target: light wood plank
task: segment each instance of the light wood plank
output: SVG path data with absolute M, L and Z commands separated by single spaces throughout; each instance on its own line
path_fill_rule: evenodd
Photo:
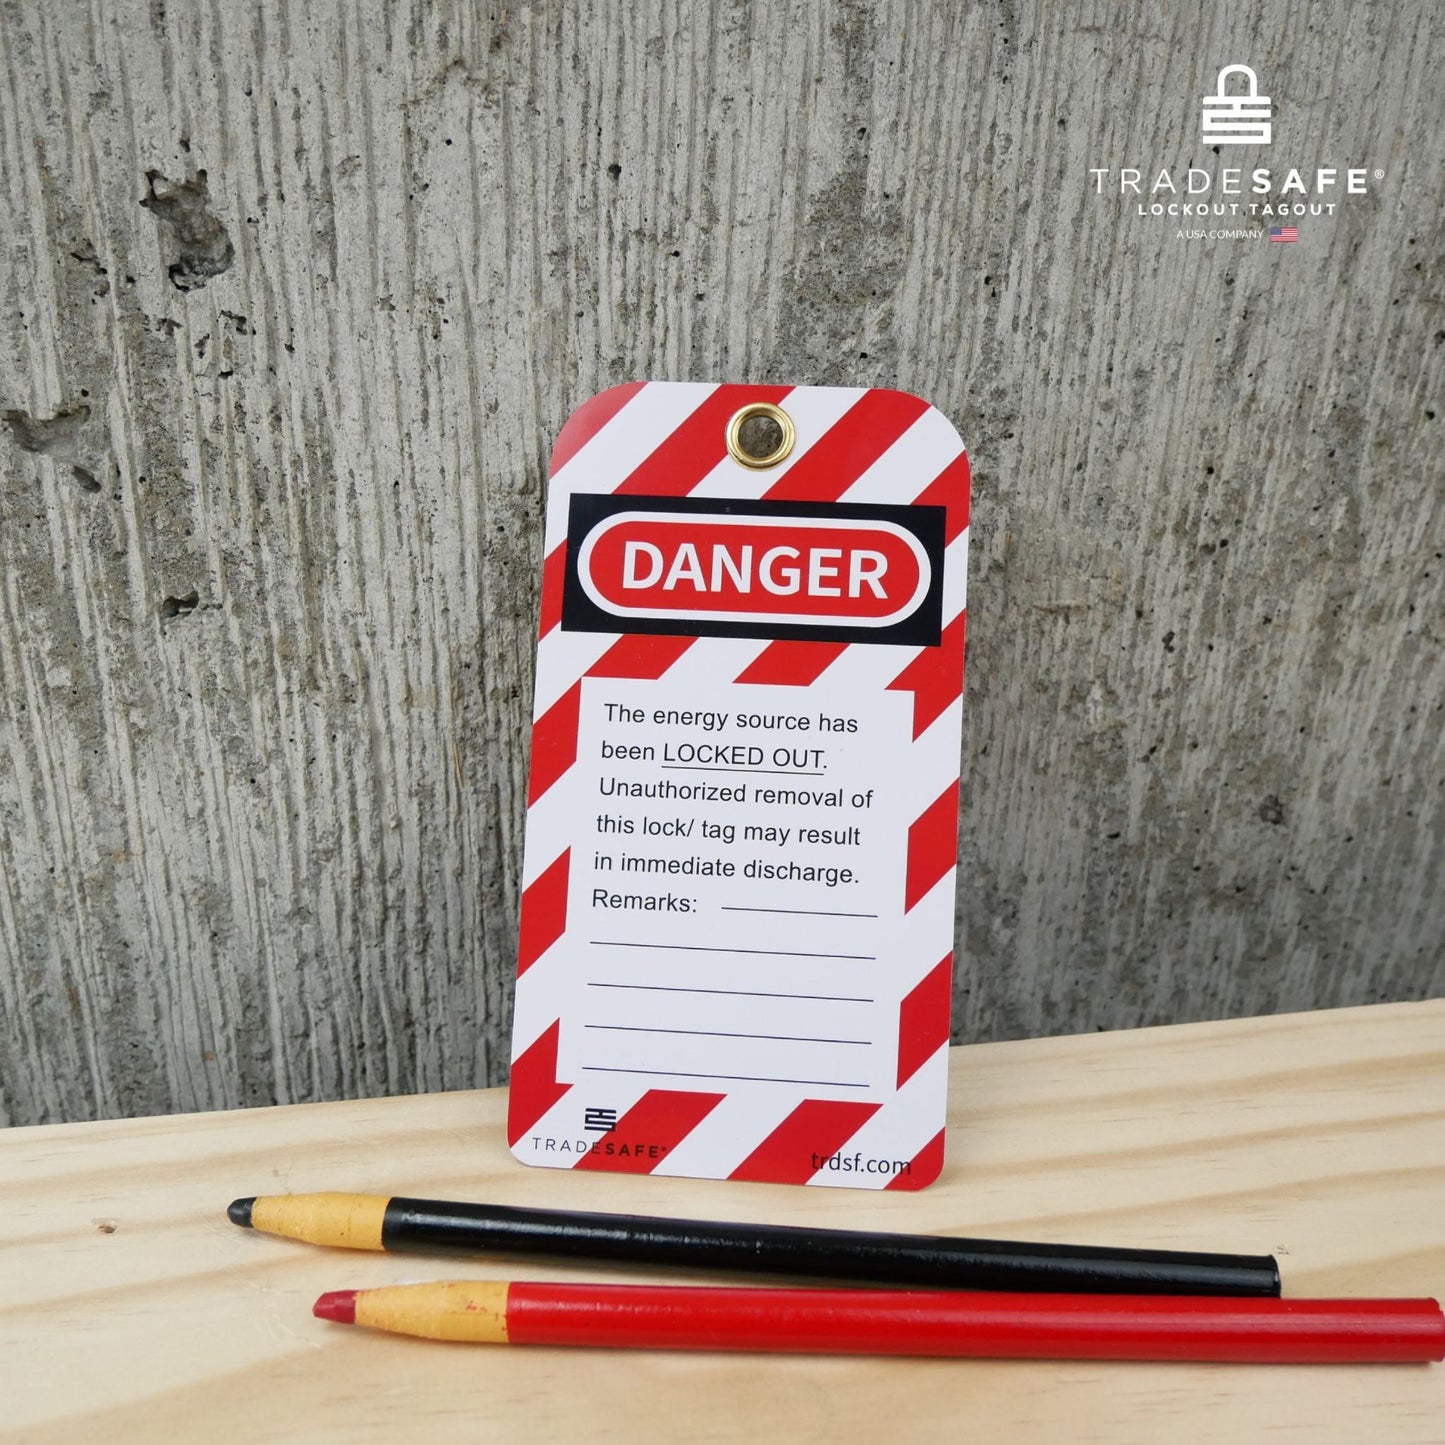
M 958 1440 L 1128 1442 L 1439 1442 L 1445 1411 L 1445 1366 L 1313 1368 L 805 1359 L 442 1347 L 345 1331 L 311 1319 L 308 1305 L 320 1290 L 444 1276 L 606 1278 L 583 1269 L 326 1252 L 236 1230 L 222 1212 L 236 1194 L 342 1188 L 540 1205 L 805 1224 L 1278 1253 L 1290 1295 L 1445 1295 L 1445 1003 L 1430 1003 L 972 1047 L 953 1052 L 948 1169 L 931 1190 L 893 1195 L 524 1170 L 505 1153 L 501 1090 L 9 1131 L 0 1135 L 0 1371 L 8 1438 L 27 1442 L 285 1438 L 346 1442 L 413 1440 Z

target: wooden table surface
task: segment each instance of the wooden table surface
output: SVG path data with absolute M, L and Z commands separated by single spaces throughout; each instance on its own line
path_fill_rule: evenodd
M 223 1212 L 235 1195 L 338 1189 L 788 1223 L 1278 1253 L 1288 1295 L 1445 1295 L 1445 1003 L 1432 1002 L 955 1049 L 946 1171 L 937 1185 L 912 1195 L 533 1171 L 516 1164 L 504 1150 L 504 1090 L 14 1130 L 0 1137 L 0 1429 L 23 1442 L 98 1440 L 577 1441 L 976 1439 L 1100 1441 L 1445 1441 L 1445 1365 L 1306 1368 L 768 1357 L 440 1346 L 325 1325 L 308 1312 L 320 1290 L 444 1276 L 586 1278 L 585 1270 L 323 1251 L 235 1229 Z

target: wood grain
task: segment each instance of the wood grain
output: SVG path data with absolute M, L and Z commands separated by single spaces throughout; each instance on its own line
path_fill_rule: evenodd
M 82 6 L 6 0 L 0 27 L 0 498 L 0 1121 L 42 1121 L 474 1086 L 505 1078 L 545 455 L 566 414 L 606 384 L 641 377 L 897 385 L 933 400 L 960 428 L 976 461 L 956 1037 L 991 1038 L 1434 995 L 1445 988 L 1441 457 L 1443 128 L 1437 122 L 1441 16 L 1429 0 L 1272 0 L 1253 6 L 997 3 L 512 5 L 97 0 Z M 1089 193 L 1089 166 L 1198 161 L 1198 101 L 1225 62 L 1258 64 L 1277 106 L 1276 163 L 1378 166 L 1377 191 L 1288 246 L 1187 244 Z
M 1445 1004 L 1434 1003 L 980 1046 L 953 1052 L 947 1168 L 939 1184 L 919 1193 L 886 1194 L 525 1170 L 505 1152 L 501 1090 L 8 1131 L 0 1137 L 0 1247 L 7 1293 L 0 1310 L 6 1435 L 30 1445 L 79 1440 L 437 1440 L 956 1440 L 962 1420 L 979 1439 L 1099 1442 L 1410 1442 L 1437 1445 L 1445 1412 L 1445 1366 L 1263 1367 L 814 1359 L 446 1347 L 346 1331 L 311 1319 L 308 1306 L 322 1290 L 432 1278 L 602 1278 L 540 1262 L 452 1261 L 322 1250 L 235 1229 L 223 1215 L 234 1195 L 334 1188 L 697 1217 L 1279 1254 L 1287 1296 L 1445 1294 Z

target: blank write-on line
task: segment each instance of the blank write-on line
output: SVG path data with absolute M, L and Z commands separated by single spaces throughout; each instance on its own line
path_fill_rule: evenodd
M 788 957 L 815 958 L 851 961 L 876 961 L 876 956 L 818 952 L 810 952 L 665 943 L 650 943 L 609 940 L 588 940 L 591 946 L 669 950 L 696 951 Z
M 585 985 L 590 988 L 605 988 L 718 995 L 790 999 L 868 1004 L 876 1003 L 876 999 L 863 997 L 818 995 L 790 992 L 776 992 L 669 985 L 644 984 L 629 982 L 588 980 Z
M 797 1042 L 872 1047 L 874 1041 L 868 1040 L 829 1038 L 825 1037 L 781 1035 L 766 1033 L 687 1029 L 653 1026 L 586 1023 L 584 1028 L 597 1030 L 642 1033 Z
M 790 1084 L 814 1087 L 829 1087 L 867 1089 L 871 1087 L 869 1083 L 863 1082 L 710 1073 L 628 1067 L 614 1067 L 583 1064 L 582 1069 L 586 1071 L 668 1077 Z
M 848 912 L 829 910 L 795 909 L 755 906 L 731 905 L 719 905 L 720 911 L 737 911 L 809 916 L 835 917 L 865 919 L 876 919 L 880 916 L 875 913 Z

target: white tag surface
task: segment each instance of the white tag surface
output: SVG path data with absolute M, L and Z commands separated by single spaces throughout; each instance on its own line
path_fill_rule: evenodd
M 856 389 L 642 384 L 607 391 L 574 413 L 553 451 L 508 1126 L 514 1154 L 533 1165 L 878 1188 L 919 1188 L 941 1169 L 951 982 L 968 507 L 968 463 L 955 430 L 933 407 L 901 392 Z M 774 458 L 760 463 L 739 443 L 739 425 L 759 414 Z

